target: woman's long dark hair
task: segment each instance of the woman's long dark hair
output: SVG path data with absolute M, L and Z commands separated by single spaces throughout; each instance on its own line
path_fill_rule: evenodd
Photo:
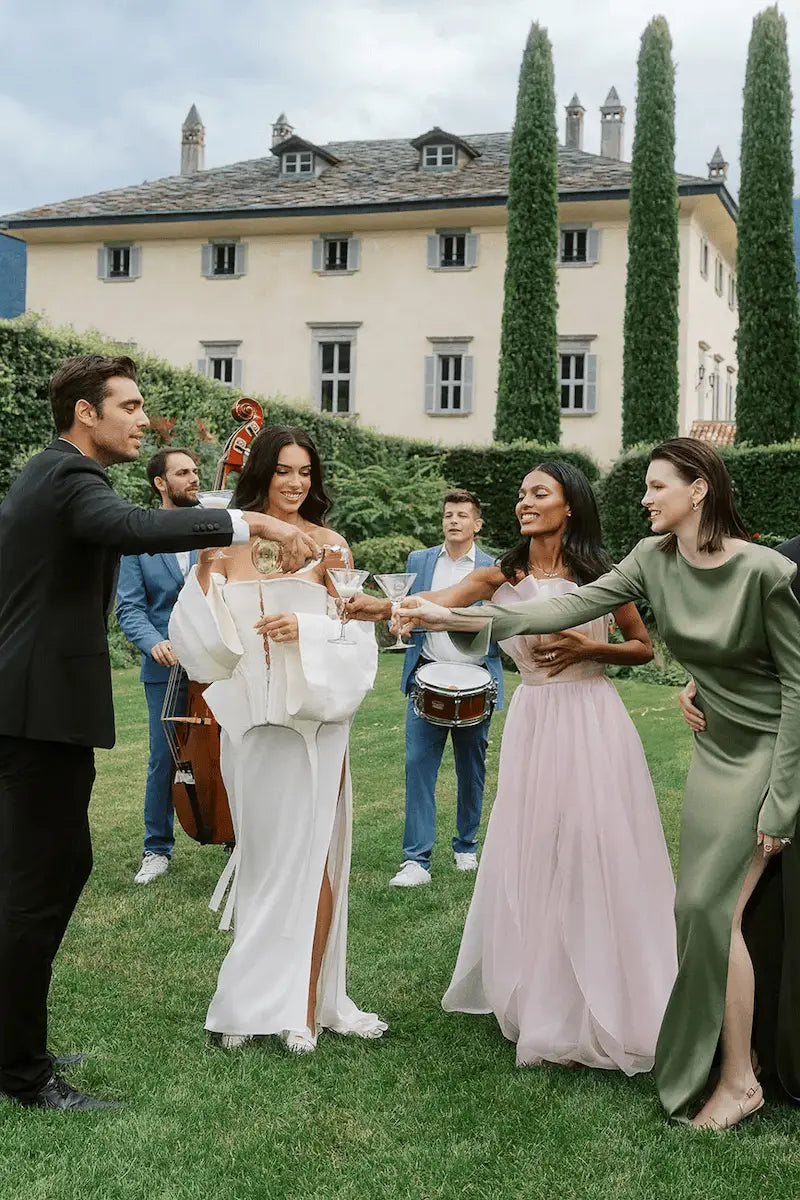
M 311 471 L 311 484 L 309 492 L 299 509 L 299 514 L 306 520 L 315 525 L 323 525 L 332 505 L 332 500 L 325 490 L 320 459 L 316 447 L 307 433 L 300 428 L 281 426 L 266 426 L 258 433 L 251 444 L 247 458 L 238 479 L 230 507 L 248 511 L 264 511 L 268 502 L 269 488 L 277 467 L 280 451 L 288 445 L 298 445 L 309 453 Z
M 595 497 L 590 484 L 583 472 L 568 463 L 560 461 L 544 461 L 531 469 L 548 475 L 561 486 L 571 513 L 562 538 L 562 554 L 564 563 L 573 579 L 580 585 L 592 582 L 612 567 L 612 561 L 602 543 L 601 523 Z M 527 575 L 530 567 L 530 536 L 526 538 L 500 558 L 498 564 L 505 577 L 513 581 L 519 573 Z
M 698 548 L 700 552 L 714 553 L 723 549 L 725 536 L 751 541 L 735 502 L 732 479 L 722 458 L 712 446 L 696 439 L 679 437 L 662 443 L 654 448 L 650 454 L 649 463 L 659 460 L 669 462 L 687 485 L 700 478 L 708 484 L 708 491 L 703 501 L 698 532 Z M 676 534 L 668 533 L 661 541 L 658 549 L 667 552 L 677 549 Z

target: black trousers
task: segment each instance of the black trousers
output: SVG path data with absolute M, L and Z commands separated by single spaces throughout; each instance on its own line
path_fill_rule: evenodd
M 21 1100 L 32 1099 L 53 1071 L 47 1055 L 47 1000 L 53 962 L 78 899 L 93 865 L 87 809 L 95 776 L 93 748 L 0 735 L 0 1090 Z

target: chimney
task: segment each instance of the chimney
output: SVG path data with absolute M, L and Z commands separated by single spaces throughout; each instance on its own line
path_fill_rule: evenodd
M 708 165 L 708 176 L 709 180 L 716 180 L 724 182 L 727 178 L 729 163 L 724 159 L 720 147 L 718 146 Z
M 601 156 L 622 161 L 624 149 L 624 121 L 626 109 L 621 103 L 616 88 L 612 87 L 609 92 L 605 102 L 601 107 Z
M 181 175 L 190 175 L 204 170 L 205 129 L 197 109 L 193 103 L 182 126 L 181 157 Z
M 567 149 L 583 150 L 583 133 L 584 127 L 583 120 L 585 111 L 576 92 L 566 109 L 567 114 L 565 144 Z
M 285 113 L 281 112 L 272 127 L 272 149 L 293 135 L 294 129 L 289 123 Z

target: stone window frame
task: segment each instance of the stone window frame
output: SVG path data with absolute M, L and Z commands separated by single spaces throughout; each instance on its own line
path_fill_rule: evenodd
M 111 241 L 98 248 L 97 257 L 97 276 L 101 281 L 112 283 L 131 282 L 141 277 L 141 247 L 133 241 Z M 128 271 L 124 274 L 110 274 L 112 252 L 128 251 Z
M 210 238 L 201 247 L 201 273 L 204 278 L 216 280 L 228 280 L 242 278 L 247 272 L 247 262 L 248 244 L 235 237 Z M 221 247 L 233 247 L 233 271 L 227 272 L 216 272 L 215 267 L 215 251 Z
M 361 241 L 350 233 L 325 233 L 312 240 L 312 269 L 317 275 L 334 276 L 340 277 L 353 274 L 360 269 L 361 251 Z M 327 264 L 327 250 L 328 244 L 333 242 L 347 242 L 347 258 L 346 267 L 331 269 Z
M 597 265 L 600 259 L 601 231 L 590 223 L 567 223 L 559 225 L 558 267 L 572 269 L 576 268 L 581 269 Z M 565 234 L 586 233 L 585 251 L 586 259 L 564 259 L 564 253 Z
M 443 228 L 427 236 L 427 269 L 442 273 L 451 272 L 463 272 L 473 270 L 478 266 L 479 254 L 479 235 L 473 232 L 468 228 Z M 464 263 L 443 262 L 443 238 L 464 238 Z
M 212 380 L 233 388 L 241 388 L 243 384 L 243 361 L 240 355 L 241 340 L 201 340 L 200 344 L 204 354 L 198 359 L 197 366 L 198 373 Z M 214 372 L 213 363 L 215 361 L 230 361 L 231 366 L 229 379 L 218 377 Z
M 329 414 L 341 418 L 352 418 L 357 416 L 356 404 L 357 354 L 357 332 L 362 324 L 361 320 L 352 322 L 306 322 L 311 334 L 311 392 L 315 409 L 320 412 L 327 411 L 322 408 L 322 384 L 323 380 L 322 361 L 322 348 L 325 344 L 349 342 L 350 350 L 348 407 L 347 411 L 333 412 Z
M 593 347 L 597 334 L 582 334 L 580 335 L 561 335 L 558 340 L 558 377 L 560 412 L 561 417 L 576 418 L 584 418 L 596 415 L 599 410 L 598 381 L 598 356 Z M 563 375 L 563 357 L 583 358 L 583 376 L 577 376 L 572 371 L 568 377 Z M 571 402 L 566 408 L 562 404 L 562 389 L 565 385 L 571 389 Z M 583 388 L 582 405 L 577 408 L 574 403 L 574 390 L 579 386 Z
M 427 338 L 434 352 L 424 357 L 424 412 L 430 417 L 461 418 L 470 416 L 475 410 L 475 357 L 469 353 L 472 335 Z M 455 387 L 460 387 L 458 407 L 443 407 L 441 400 L 442 387 L 447 388 L 452 396 Z M 461 358 L 459 379 L 443 379 L 442 374 L 444 362 L 448 361 L 448 373 L 452 359 Z

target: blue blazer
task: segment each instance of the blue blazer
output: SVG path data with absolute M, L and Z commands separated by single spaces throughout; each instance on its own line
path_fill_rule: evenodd
M 442 545 L 414 551 L 407 557 L 406 572 L 416 572 L 416 577 L 409 594 L 432 590 L 434 570 Z M 411 644 L 405 654 L 401 683 L 401 689 L 404 694 L 409 694 L 413 674 L 419 664 L 425 637 L 425 630 L 415 630 L 411 637 Z M 484 660 L 484 665 L 497 684 L 497 708 L 503 707 L 504 689 L 502 666 L 497 644 L 492 641 L 488 655 Z M 494 560 L 476 545 L 475 567 L 493 566 Z
M 123 632 L 142 654 L 140 680 L 144 682 L 166 682 L 170 669 L 155 662 L 150 655 L 154 645 L 168 637 L 168 626 L 171 613 L 184 581 L 175 553 L 129 555 L 121 557 L 117 591 L 116 615 Z M 193 566 L 196 561 L 196 551 L 190 551 L 190 562 Z

